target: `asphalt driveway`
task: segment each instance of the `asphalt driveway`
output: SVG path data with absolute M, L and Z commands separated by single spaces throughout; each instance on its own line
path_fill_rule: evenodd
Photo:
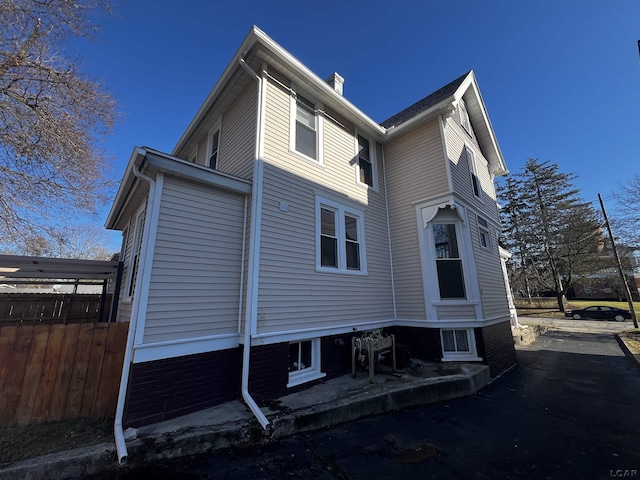
M 567 325 L 552 329 L 533 344 L 518 350 L 519 365 L 473 396 L 416 409 L 409 409 L 369 418 L 317 432 L 291 437 L 273 444 L 191 458 L 146 470 L 134 472 L 119 478 L 188 479 L 282 478 L 363 479 L 587 479 L 640 478 L 640 368 L 623 354 L 612 333 L 618 327 L 600 322 L 578 323 L 572 320 Z

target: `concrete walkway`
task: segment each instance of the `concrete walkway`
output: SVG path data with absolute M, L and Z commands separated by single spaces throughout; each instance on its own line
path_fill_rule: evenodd
M 156 462 L 205 452 L 210 453 L 226 448 L 265 443 L 298 433 L 313 430 L 408 407 L 415 407 L 470 395 L 478 391 L 490 381 L 489 370 L 486 365 L 457 363 L 437 364 L 413 361 L 411 366 L 399 372 L 383 371 L 376 374 L 372 385 L 366 373 L 359 373 L 355 379 L 348 375 L 327 381 L 301 392 L 282 397 L 263 411 L 271 423 L 269 430 L 264 430 L 242 402 L 230 402 L 183 417 L 143 427 L 138 430 L 126 432 L 130 437 L 127 442 L 128 460 L 125 466 L 117 466 L 114 444 L 102 444 L 43 456 L 15 463 L 0 469 L 0 480 L 61 480 L 103 473 L 107 474 L 152 464 Z

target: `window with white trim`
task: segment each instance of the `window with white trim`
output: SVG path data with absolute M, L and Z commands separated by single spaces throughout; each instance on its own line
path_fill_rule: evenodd
M 462 259 L 459 251 L 457 229 L 455 223 L 433 223 L 432 227 L 433 229 L 435 254 L 437 275 L 440 299 L 466 299 Z
M 356 154 L 357 178 L 357 182 L 361 184 L 366 185 L 370 188 L 377 188 L 376 162 L 375 153 L 375 143 L 370 141 L 366 138 L 358 134 L 356 137 L 356 143 L 357 149 Z
M 287 387 L 298 385 L 324 376 L 320 369 L 321 362 L 320 353 L 320 342 L 318 338 L 289 342 L 289 380 Z
M 319 122 L 317 109 L 315 104 L 301 95 L 295 95 L 295 117 L 292 146 L 295 151 L 311 159 L 318 161 L 319 159 L 318 151 L 319 137 Z
M 469 337 L 470 329 L 455 329 L 445 330 L 441 330 L 442 345 L 444 354 L 451 353 L 472 353 L 471 343 Z
M 125 290 L 126 294 L 126 298 L 132 298 L 135 292 L 136 280 L 139 264 L 142 246 L 144 223 L 144 209 L 142 209 L 136 214 L 135 221 L 135 226 L 131 231 L 132 235 L 131 252 L 129 257 L 129 261 L 127 279 Z
M 316 260 L 316 268 L 323 271 L 349 273 L 366 273 L 364 238 L 364 216 L 362 212 L 326 199 L 317 197 L 316 202 L 316 229 L 317 233 Z
M 474 196 L 478 198 L 478 199 L 482 199 L 482 189 L 480 181 L 478 176 L 477 169 L 477 165 L 475 155 L 473 151 L 467 146 L 465 146 L 466 156 L 468 161 L 471 178 L 472 188 Z
M 477 218 L 478 223 L 478 227 L 479 241 L 481 247 L 491 250 L 491 240 L 489 228 L 487 220 L 479 216 Z
M 213 169 L 216 169 L 218 165 L 219 150 L 220 136 L 220 127 L 216 125 L 209 133 L 208 139 L 207 156 L 207 166 Z
M 465 103 L 463 99 L 460 99 L 459 104 L 459 109 L 461 126 L 470 134 L 471 132 L 471 128 L 470 121 L 467 108 Z

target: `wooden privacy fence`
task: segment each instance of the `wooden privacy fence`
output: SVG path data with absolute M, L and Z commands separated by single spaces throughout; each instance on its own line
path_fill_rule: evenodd
M 108 294 L 104 298 L 99 294 L 68 294 L 46 293 L 0 293 L 0 325 L 17 325 L 23 323 L 35 324 L 40 323 L 72 323 L 91 322 L 99 319 L 101 307 L 103 307 L 102 320 L 108 319 L 112 295 Z
M 81 323 L 70 324 L 6 326 L 0 328 L 0 426 L 19 425 L 85 417 L 102 417 L 114 415 L 117 399 L 129 323 L 118 323 Z

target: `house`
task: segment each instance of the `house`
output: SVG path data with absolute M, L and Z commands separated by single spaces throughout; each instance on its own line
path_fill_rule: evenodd
M 508 302 L 497 238 L 499 223 L 493 178 L 507 171 L 473 72 L 467 73 L 384 122 L 377 123 L 343 97 L 343 79 L 337 73 L 324 81 L 260 30 L 253 27 L 170 154 L 145 147 L 134 149 L 105 226 L 123 232 L 122 258 L 124 265 L 117 321 L 131 321 L 116 428 L 142 425 L 197 410 L 242 396 L 264 427 L 267 422 L 257 405 L 325 379 L 350 373 L 352 336 L 381 328 L 414 356 L 425 360 L 485 362 L 494 377 L 515 363 Z
M 621 280 L 619 270 L 616 265 L 615 255 L 610 240 L 604 238 L 598 250 L 600 258 L 600 268 L 595 268 L 589 274 L 576 275 L 567 294 L 567 299 L 626 301 L 626 289 Z M 640 285 L 640 251 L 636 248 L 625 245 L 618 245 L 617 249 L 623 271 L 632 300 L 636 301 L 640 299 L 639 289 Z

